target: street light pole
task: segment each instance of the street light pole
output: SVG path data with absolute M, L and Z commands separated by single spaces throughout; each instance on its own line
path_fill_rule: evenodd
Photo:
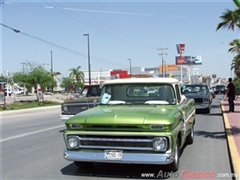
M 51 52 L 51 76 L 53 80 L 53 64 L 52 51 Z M 51 90 L 53 94 L 53 84 L 51 82 Z
M 21 63 L 23 66 L 23 74 L 25 74 L 24 67 L 24 65 L 27 63 Z M 25 96 L 25 81 L 24 83 L 24 87 L 23 92 Z
M 130 61 L 130 78 L 132 74 L 131 59 L 131 58 L 128 58 L 130 59 L 126 59 Z
M 89 38 L 89 34 L 85 34 L 83 35 L 88 37 L 88 66 L 89 80 L 89 85 L 91 85 L 91 75 L 90 62 L 90 49 Z

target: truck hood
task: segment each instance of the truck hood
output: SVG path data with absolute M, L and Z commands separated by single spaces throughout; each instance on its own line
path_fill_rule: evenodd
M 71 103 L 87 102 L 92 102 L 96 100 L 99 101 L 100 97 L 79 97 L 79 98 L 72 100 L 66 100 L 62 103 L 65 104 L 71 104 L 69 103 L 73 104 Z
M 209 94 L 203 93 L 189 93 L 187 94 L 183 94 L 188 98 L 201 98 L 209 96 Z
M 127 105 L 115 105 L 111 106 L 99 106 L 89 110 L 80 113 L 69 119 L 66 123 L 72 124 L 73 123 L 96 124 L 123 124 L 127 125 L 132 124 L 149 124 L 159 122 L 159 120 L 161 120 L 161 124 L 170 124 L 174 123 L 174 122 L 180 114 L 181 113 L 179 109 L 175 109 L 174 106 L 168 105 L 162 105 L 158 106 L 154 105 L 151 106 L 147 105 L 133 105 L 135 106 Z

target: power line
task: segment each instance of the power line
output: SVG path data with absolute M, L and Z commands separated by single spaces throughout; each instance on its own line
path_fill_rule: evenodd
M 90 16 L 97 20 L 108 27 L 121 34 L 128 38 L 129 38 L 139 43 L 144 45 L 145 46 L 149 48 L 156 48 L 154 47 L 150 47 L 150 45 L 148 45 L 145 43 L 135 39 L 119 31 L 106 23 L 102 21 L 98 18 L 87 12 Z M 74 5 L 82 9 L 82 8 L 77 5 L 77 4 L 72 2 Z
M 0 24 L 1 25 L 7 28 L 12 30 L 16 33 L 18 33 L 34 39 L 40 41 L 54 46 L 59 48 L 70 52 L 76 54 L 80 55 L 84 55 L 85 57 L 85 54 L 77 52 L 77 51 L 72 50 L 68 48 L 66 48 L 64 47 L 53 43 L 37 37 L 21 31 L 17 29 L 11 27 L 1 23 Z
M 96 13 L 113 14 L 127 15 L 138 16 L 144 16 L 153 17 L 164 18 L 181 19 L 190 19 L 207 20 L 215 20 L 219 18 L 211 18 L 207 17 L 205 18 L 201 17 L 189 16 L 172 16 L 168 15 L 152 14 L 140 13 L 130 12 L 112 11 L 95 10 L 91 9 L 73 8 L 62 8 L 62 9 L 70 11 L 74 11 L 91 12 Z M 28 4 L 20 3 L 22 4 L 10 2 L 4 2 L 4 4 L 11 5 L 31 6 L 32 6 L 44 8 L 48 8 L 51 9 L 55 8 L 59 8 L 60 7 L 48 6 L 44 6 Z M 217 1 L 213 1 L 211 2 L 215 2 Z M 202 1 L 205 2 L 205 0 Z M 224 3 L 225 0 L 223 0 Z M 207 1 L 210 2 L 212 1 Z
M 86 54 L 75 51 L 53 43 L 42 39 L 37 37 L 21 31 L 17 29 L 11 27 L 1 23 L 0 24 L 1 25 L 15 32 L 16 33 L 18 33 L 26 36 L 39 41 L 46 43 L 59 48 L 69 52 L 73 53 L 77 55 L 81 55 L 85 57 L 87 56 Z M 110 64 L 116 65 L 119 66 L 125 67 L 125 65 L 122 65 L 110 62 L 105 60 L 102 60 L 99 58 L 91 56 L 96 60 Z
M 80 16 L 68 10 L 71 15 L 70 15 L 65 12 L 66 10 L 67 9 L 58 4 L 60 3 L 53 2 L 59 6 L 57 7 L 55 7 L 50 4 L 51 3 L 45 2 L 47 3 L 51 6 L 46 7 L 50 9 L 55 9 L 59 11 L 69 17 L 75 20 L 80 23 L 85 25 L 90 28 L 93 29 L 98 32 L 114 39 L 130 45 L 145 48 L 155 49 L 155 47 L 149 47 L 152 45 L 146 45 L 148 44 L 139 41 L 133 38 L 122 33 L 104 22 L 94 16 L 88 12 L 87 11 L 83 11 L 85 12 L 93 18 L 110 28 L 119 33 L 130 39 L 134 40 L 135 41 L 139 43 L 137 44 L 135 43 L 127 40 L 116 35 L 99 27 L 98 27 L 92 23 L 84 19 Z M 77 4 L 72 2 L 75 6 L 79 7 Z M 79 20 L 80 18 L 81 20 L 81 21 Z M 44 8 L 46 8 L 45 6 Z

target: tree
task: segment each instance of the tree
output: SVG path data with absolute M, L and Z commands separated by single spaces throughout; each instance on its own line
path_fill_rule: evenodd
M 84 73 L 85 72 L 81 71 L 80 72 L 81 66 L 76 67 L 78 68 L 70 68 L 69 71 L 71 71 L 69 75 L 69 76 L 71 79 L 76 80 L 76 81 L 77 82 L 73 81 L 73 84 L 74 88 L 79 87 L 83 87 L 84 83 Z
M 217 31 L 222 28 L 227 28 L 233 30 L 236 26 L 239 30 L 240 26 L 240 4 L 239 0 L 233 0 L 233 1 L 237 7 L 237 8 L 233 10 L 227 9 L 222 14 L 219 18 L 223 21 L 221 22 L 217 25 L 216 30 Z
M 216 30 L 217 31 L 222 28 L 227 28 L 233 30 L 235 29 L 235 26 L 239 31 L 240 27 L 240 1 L 238 0 L 233 0 L 234 4 L 236 5 L 236 9 L 232 10 L 226 9 L 219 18 L 223 21 L 217 25 Z M 235 55 L 232 61 L 231 68 L 232 69 L 234 69 L 234 71 L 238 78 L 239 76 L 240 78 L 240 39 L 234 39 L 233 41 L 228 44 L 232 47 L 227 51 L 234 54 L 235 53 L 236 53 L 236 57 Z
M 57 76 L 62 74 L 59 72 L 53 72 L 53 76 L 52 74 L 53 78 L 55 77 L 57 80 L 61 81 L 60 80 Z
M 231 66 L 231 70 L 234 70 L 234 72 L 237 76 L 237 78 L 240 71 L 240 39 L 234 39 L 233 41 L 228 44 L 231 46 L 228 51 L 229 53 L 236 54 L 233 59 L 232 62 Z
M 229 46 L 231 46 L 228 51 L 229 52 L 233 54 L 236 53 L 236 54 L 240 54 L 240 39 L 235 39 L 229 43 Z
M 6 82 L 7 80 L 8 79 L 4 76 L 2 75 L 1 74 L 0 79 L 2 82 Z
M 238 76 L 236 77 L 240 77 L 239 75 L 240 71 L 240 54 L 237 54 L 232 61 L 231 66 L 231 70 L 234 70 L 234 73 Z
M 70 92 L 69 91 L 73 86 L 73 80 L 69 77 L 62 77 L 62 78 L 61 82 L 60 87 L 64 88 L 66 92 Z
M 50 84 L 54 84 L 54 80 L 50 75 L 49 77 L 49 72 L 41 65 L 35 64 L 37 63 L 32 63 L 28 62 L 27 64 L 26 62 L 26 69 L 24 73 L 22 72 L 17 72 L 13 74 L 13 79 L 15 82 L 19 82 L 19 81 L 27 84 L 27 86 L 34 87 L 37 98 L 38 99 L 37 91 L 39 85 L 44 91 L 49 85 Z

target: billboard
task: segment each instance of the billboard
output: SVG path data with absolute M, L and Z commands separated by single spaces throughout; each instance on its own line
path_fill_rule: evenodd
M 185 50 L 185 44 L 178 44 L 176 45 L 178 54 L 183 54 Z
M 202 65 L 202 59 L 201 55 L 196 55 L 198 56 L 176 56 L 176 65 Z

